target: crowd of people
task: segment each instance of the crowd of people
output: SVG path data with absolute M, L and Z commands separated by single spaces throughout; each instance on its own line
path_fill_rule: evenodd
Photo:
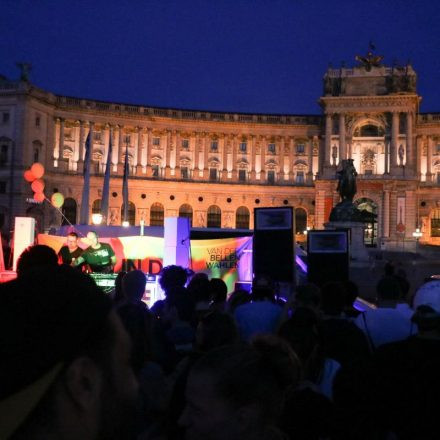
M 275 284 L 266 276 L 256 277 L 251 292 L 237 290 L 228 295 L 226 283 L 203 273 L 190 274 L 180 266 L 163 267 L 159 281 L 166 298 L 157 302 L 149 309 L 142 300 L 146 283 L 145 273 L 137 270 L 119 274 L 112 294 L 103 293 L 90 277 L 73 267 L 71 260 L 62 265 L 52 248 L 36 245 L 27 249 L 18 260 L 17 279 L 0 285 L 0 438 L 13 440 L 32 439 L 136 439 L 141 440 L 182 439 L 230 440 L 323 439 L 437 439 L 437 409 L 440 399 L 440 281 L 432 280 L 420 287 L 409 305 L 406 299 L 409 283 L 389 264 L 377 286 L 378 299 L 375 307 L 361 313 L 353 305 L 358 293 L 356 284 L 332 282 L 320 287 L 312 284 L 299 285 L 287 301 L 277 297 Z

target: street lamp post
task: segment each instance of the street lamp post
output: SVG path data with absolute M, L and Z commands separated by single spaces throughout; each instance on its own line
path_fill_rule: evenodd
M 418 246 L 419 240 L 422 236 L 423 234 L 418 226 L 415 231 L 412 234 L 413 236 L 416 240 L 416 250 L 415 254 L 417 259 L 418 251 Z

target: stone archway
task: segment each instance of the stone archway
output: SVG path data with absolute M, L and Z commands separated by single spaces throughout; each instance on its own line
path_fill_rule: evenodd
M 358 199 L 354 201 L 355 206 L 361 211 L 364 225 L 364 243 L 366 246 L 373 247 L 377 246 L 377 241 L 378 231 L 377 226 L 378 206 L 373 200 L 369 198 L 364 197 Z

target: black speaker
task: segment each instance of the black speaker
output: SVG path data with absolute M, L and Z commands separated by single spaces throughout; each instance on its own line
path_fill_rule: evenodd
M 308 281 L 321 286 L 331 281 L 342 282 L 349 280 L 349 236 L 347 230 L 310 230 L 307 236 L 307 275 Z
M 253 256 L 253 270 L 254 276 L 263 275 L 269 276 L 274 282 L 294 282 L 294 243 L 293 238 L 294 224 L 293 207 L 278 207 L 276 208 L 254 208 L 254 215 Z

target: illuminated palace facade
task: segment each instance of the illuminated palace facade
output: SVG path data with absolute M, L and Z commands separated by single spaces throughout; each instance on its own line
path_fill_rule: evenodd
M 24 75 L 19 82 L 0 77 L 0 220 L 3 233 L 10 231 L 13 218 L 18 215 L 30 215 L 36 218 L 40 231 L 59 226 L 65 220 L 47 203 L 34 203 L 30 186 L 23 178 L 23 171 L 37 160 L 45 166 L 46 197 L 59 190 L 66 197 L 62 211 L 72 224 L 78 222 L 83 182 L 83 165 L 86 138 L 90 131 L 93 142 L 89 214 L 99 212 L 110 134 L 113 140 L 112 168 L 108 224 L 121 225 L 123 163 L 127 145 L 129 158 L 129 220 L 131 224 L 162 225 L 165 216 L 186 216 L 191 218 L 193 227 L 252 228 L 254 207 L 295 206 L 297 239 L 303 238 L 306 228 L 323 228 L 333 207 L 338 201 L 336 172 L 342 159 L 353 158 L 358 174 L 355 202 L 359 208 L 373 213 L 365 224 L 365 243 L 388 249 L 414 246 L 413 232 L 419 227 L 423 234 L 420 242 L 440 244 L 440 114 L 421 114 L 418 110 L 421 99 L 416 90 L 416 74 L 410 65 L 399 67 L 382 66 L 378 58 L 368 54 L 367 58 L 359 57 L 359 65 L 352 68 L 328 69 L 323 78 L 324 91 L 320 101 L 322 115 L 283 115 L 228 113 L 128 105 L 55 95 L 32 85 Z

